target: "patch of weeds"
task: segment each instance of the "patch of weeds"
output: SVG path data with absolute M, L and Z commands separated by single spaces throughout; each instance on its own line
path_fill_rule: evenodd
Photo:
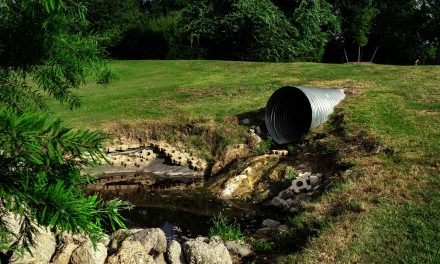
M 354 200 L 349 200 L 346 204 L 346 206 L 348 210 L 356 213 L 360 213 L 364 211 L 365 210 L 365 206 L 363 202 L 362 201 Z
M 257 239 L 250 237 L 248 240 L 248 242 L 252 245 L 256 252 L 266 254 L 271 253 L 274 251 L 275 247 L 275 242 L 262 239 Z
M 215 135 L 214 133 L 215 139 L 215 152 L 218 153 L 222 151 L 226 148 L 226 146 L 232 143 L 231 139 L 226 136 L 225 134 L 220 131 L 215 131 Z
M 210 237 L 214 236 L 218 236 L 225 240 L 225 241 L 236 240 L 244 241 L 244 236 L 237 223 L 230 223 L 229 220 L 221 215 L 217 216 L 212 219 L 213 225 L 210 229 L 208 235 Z
M 296 171 L 294 167 L 290 166 L 288 166 L 286 167 L 285 178 L 290 181 L 295 180 L 298 176 L 299 175 L 297 171 Z
M 264 154 L 268 152 L 274 144 L 271 137 L 269 137 L 265 140 L 262 140 L 260 143 L 254 150 L 256 154 Z
M 294 144 L 289 144 L 287 145 L 287 149 L 290 155 L 291 154 L 292 154 L 298 151 L 298 145 Z

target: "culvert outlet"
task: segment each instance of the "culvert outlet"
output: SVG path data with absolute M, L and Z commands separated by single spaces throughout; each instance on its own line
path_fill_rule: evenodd
M 284 144 L 294 142 L 298 140 L 311 129 L 317 127 L 328 119 L 334 108 L 345 96 L 344 91 L 337 89 L 329 89 L 302 87 L 285 86 L 274 92 L 267 103 L 265 111 L 265 121 L 268 132 L 274 141 L 279 144 Z

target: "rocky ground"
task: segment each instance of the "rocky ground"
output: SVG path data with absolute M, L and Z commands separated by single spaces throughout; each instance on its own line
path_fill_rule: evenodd
M 125 230 L 121 229 L 108 236 L 103 237 L 95 248 L 89 238 L 82 235 L 58 234 L 42 228 L 38 228 L 38 234 L 34 236 L 35 245 L 22 255 L 14 253 L 9 262 L 15 264 L 42 263 L 65 264 L 140 264 L 144 263 L 155 264 L 180 264 L 215 263 L 219 264 L 238 263 L 242 260 L 252 258 L 253 254 L 252 247 L 241 241 L 224 241 L 219 237 L 214 236 L 210 238 L 200 237 L 179 242 L 175 240 L 167 241 L 165 234 L 161 229 L 157 228 Z M 10 216 L 9 223 L 17 228 L 20 221 Z M 18 232 L 18 228 L 13 231 Z

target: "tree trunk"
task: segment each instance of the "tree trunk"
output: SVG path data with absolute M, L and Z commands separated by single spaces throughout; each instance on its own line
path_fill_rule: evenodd
M 362 61 L 361 60 L 361 47 L 359 44 L 358 49 L 358 62 Z

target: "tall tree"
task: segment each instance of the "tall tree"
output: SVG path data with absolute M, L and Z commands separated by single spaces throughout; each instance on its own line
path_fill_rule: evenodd
M 75 1 L 47 0 L 0 1 L 0 189 L 0 248 L 9 252 L 32 244 L 32 236 L 36 231 L 34 224 L 87 235 L 95 242 L 103 235 L 105 226 L 123 225 L 119 210 L 129 206 L 118 199 L 106 202 L 95 196 L 86 196 L 81 190 L 81 185 L 91 179 L 80 174 L 81 168 L 99 163 L 103 156 L 102 142 L 106 139 L 103 133 L 85 130 L 73 130 L 63 125 L 59 119 L 49 118 L 48 115 L 34 110 L 45 108 L 43 92 L 73 107 L 79 106 L 79 98 L 71 91 L 84 83 L 87 76 L 92 72 L 102 76 L 101 81 L 106 81 L 109 72 L 104 68 L 100 57 L 101 53 L 96 40 L 82 31 L 88 25 L 84 18 L 85 7 L 81 2 Z M 19 215 L 22 220 L 19 234 L 13 234 L 3 217 L 10 214 Z
M 341 36 L 344 44 L 350 51 L 353 44 L 358 51 L 358 61 L 361 61 L 361 48 L 367 45 L 371 31 L 374 25 L 375 19 L 379 12 L 379 11 L 376 7 L 376 3 L 371 0 L 352 1 L 348 0 L 329 0 L 330 3 L 334 5 L 335 11 L 341 19 L 342 32 Z
M 302 46 L 303 54 L 302 56 L 308 56 L 316 60 L 320 61 L 323 55 L 325 46 L 331 38 L 340 32 L 340 22 L 338 17 L 333 12 L 332 6 L 324 0 L 302 0 L 293 13 L 292 18 L 293 24 L 299 32 L 299 37 L 298 44 Z

